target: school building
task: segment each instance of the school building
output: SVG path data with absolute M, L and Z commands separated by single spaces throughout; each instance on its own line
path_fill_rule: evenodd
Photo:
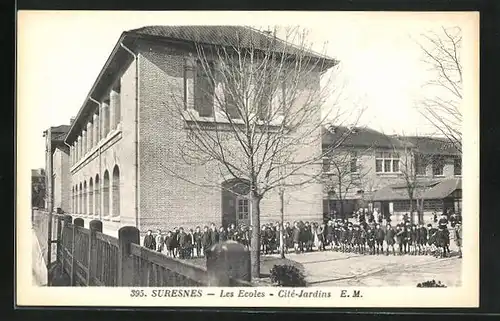
M 189 124 L 184 118 L 175 115 L 174 96 L 184 99 L 185 108 L 207 124 L 206 130 L 210 130 L 210 123 L 214 121 L 214 100 L 200 104 L 188 95 L 196 84 L 202 84 L 205 76 L 195 60 L 194 41 L 215 46 L 230 45 L 236 35 L 252 33 L 252 37 L 268 37 L 267 35 L 245 27 L 229 26 L 149 26 L 124 32 L 119 38 L 76 116 L 70 124 L 61 147 L 61 153 L 65 153 L 64 146 L 68 147 L 68 187 L 54 183 L 67 191 L 56 204 L 66 212 L 89 221 L 93 219 L 102 219 L 105 230 L 116 231 L 122 226 L 129 225 L 136 226 L 142 231 L 159 228 L 164 229 L 180 226 L 191 228 L 213 222 L 219 225 L 250 223 L 249 200 L 242 192 L 235 193 L 240 187 L 213 162 L 200 167 L 182 163 L 180 150 L 188 141 Z M 320 182 L 312 182 L 287 193 L 285 204 L 286 221 L 296 219 L 318 221 L 322 219 L 322 201 L 323 187 Z M 266 195 L 260 206 L 262 223 L 280 220 L 280 199 L 276 190 Z M 309 155 L 321 153 L 321 140 L 306 147 L 300 152 Z M 202 183 L 208 181 L 217 182 L 222 188 L 205 187 Z M 319 86 L 319 74 L 325 70 L 318 70 L 312 86 Z M 311 170 L 321 173 L 321 164 L 312 164 Z M 330 68 L 337 62 L 321 57 Z M 57 158 L 64 162 L 62 154 Z

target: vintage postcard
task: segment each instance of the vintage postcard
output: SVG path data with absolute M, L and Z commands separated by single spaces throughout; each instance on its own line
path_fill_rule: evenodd
M 17 46 L 17 134 L 16 292 L 17 306 L 355 307 L 478 307 L 479 301 L 479 13 L 469 12 L 223 12 L 18 11 Z

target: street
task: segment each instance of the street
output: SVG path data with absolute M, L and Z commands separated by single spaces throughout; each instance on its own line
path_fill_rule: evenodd
M 303 265 L 309 286 L 415 286 L 421 282 L 432 280 L 440 281 L 448 287 L 461 286 L 461 274 L 462 260 L 456 257 L 438 259 L 432 256 L 416 256 L 406 255 L 402 256 L 364 255 L 325 251 L 300 254 L 290 254 L 286 257 Z

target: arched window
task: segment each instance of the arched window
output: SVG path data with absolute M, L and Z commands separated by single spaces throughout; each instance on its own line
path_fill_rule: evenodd
M 109 215 L 110 213 L 109 208 L 110 210 L 109 183 L 109 173 L 107 170 L 104 172 L 103 185 L 102 191 L 103 195 L 103 216 L 105 217 Z
M 83 194 L 82 183 L 80 183 L 79 186 L 79 192 L 78 203 L 79 201 L 78 210 L 79 208 L 78 214 L 82 214 L 83 212 Z
M 78 185 L 75 185 L 74 188 L 74 194 L 73 205 L 74 209 L 73 210 L 73 214 L 77 214 L 78 212 L 78 205 L 77 201 L 78 201 L 77 197 L 78 193 Z
M 116 164 L 113 170 L 112 181 L 112 216 L 115 217 L 119 217 L 120 215 L 120 177 L 119 168 Z
M 88 211 L 89 215 L 93 215 L 94 214 L 93 199 L 93 181 L 92 176 L 89 181 L 88 198 Z
M 85 180 L 83 186 L 84 187 L 83 192 L 83 214 L 87 214 L 88 212 L 87 192 L 87 183 Z
M 95 198 L 95 215 L 98 216 L 99 216 L 101 211 L 100 210 L 101 199 L 100 196 L 100 183 L 99 176 L 97 173 L 95 180 L 95 194 L 94 192 Z

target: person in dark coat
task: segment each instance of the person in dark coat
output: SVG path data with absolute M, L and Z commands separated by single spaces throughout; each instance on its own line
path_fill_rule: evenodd
M 291 227 L 289 222 L 286 222 L 285 227 L 284 233 L 285 237 L 285 253 L 288 253 L 289 248 L 293 248 L 293 228 Z
M 207 252 L 211 247 L 212 246 L 212 242 L 211 233 L 208 226 L 204 226 L 203 232 L 201 236 L 201 243 L 203 251 L 203 254 L 206 258 Z
M 376 224 L 374 232 L 376 243 L 376 254 L 382 253 L 382 255 L 384 251 L 383 244 L 385 237 L 385 231 L 381 228 L 380 224 Z
M 436 252 L 437 248 L 437 239 L 438 229 L 437 229 L 430 224 L 428 224 L 428 249 L 427 254 L 433 254 Z
M 174 236 L 172 231 L 168 231 L 166 236 L 165 239 L 165 246 L 167 250 L 167 256 L 176 258 L 176 255 L 174 251 Z
M 193 229 L 190 229 L 188 234 L 189 238 L 189 247 L 187 251 L 187 256 L 190 258 L 194 258 L 195 237 L 195 233 Z
M 293 233 L 293 237 L 294 247 L 296 254 L 298 254 L 302 252 L 301 249 L 301 232 L 298 221 L 294 223 Z
M 385 234 L 385 239 L 387 246 L 387 250 L 386 255 L 389 255 L 390 248 L 392 248 L 392 252 L 394 256 L 395 254 L 395 250 L 394 246 L 395 242 L 396 230 L 389 224 L 387 224 Z
M 446 215 L 445 214 L 441 214 L 443 215 L 439 218 L 438 223 L 438 230 L 439 228 L 443 228 L 447 227 L 448 223 L 448 219 Z
M 372 227 L 369 227 L 366 233 L 367 242 L 369 250 L 369 254 L 372 255 L 376 254 L 375 253 L 375 243 L 376 239 L 375 235 L 375 231 L 370 228 Z
M 425 254 L 427 249 L 427 242 L 428 232 L 424 224 L 420 224 L 420 226 L 418 230 L 418 244 L 419 248 L 418 251 L 419 251 L 419 255 Z
M 143 242 L 143 246 L 151 250 L 156 250 L 156 243 L 155 238 L 152 234 L 152 230 L 148 230 L 144 238 Z
M 397 229 L 396 238 L 399 250 L 399 255 L 407 254 L 406 253 L 406 239 L 407 235 L 405 226 L 402 224 L 398 224 Z
M 178 251 L 180 260 L 181 259 L 187 259 L 188 257 L 188 251 L 191 245 L 191 239 L 189 235 L 184 231 L 183 227 L 181 227 L 180 226 L 178 235 L 179 249 Z
M 196 251 L 196 254 L 193 253 L 193 255 L 197 257 L 201 257 L 202 242 L 201 240 L 202 236 L 202 232 L 200 226 L 197 226 L 195 229 L 193 237 L 194 241 L 194 245 L 193 248 L 195 253 Z
M 219 234 L 217 230 L 216 225 L 213 223 L 211 223 L 210 230 L 210 235 L 211 245 L 214 245 L 218 243 L 219 241 Z
M 409 232 L 409 236 L 410 254 L 413 255 L 417 255 L 417 249 L 418 245 L 417 236 L 417 227 L 414 223 L 410 228 Z
M 223 226 L 220 226 L 219 231 L 219 242 L 224 242 L 228 240 L 228 234 L 226 230 L 225 230 Z
M 179 241 L 178 239 L 179 231 L 178 227 L 175 227 L 172 234 L 173 234 L 173 240 L 172 244 L 174 252 L 174 254 L 177 258 L 179 255 Z

